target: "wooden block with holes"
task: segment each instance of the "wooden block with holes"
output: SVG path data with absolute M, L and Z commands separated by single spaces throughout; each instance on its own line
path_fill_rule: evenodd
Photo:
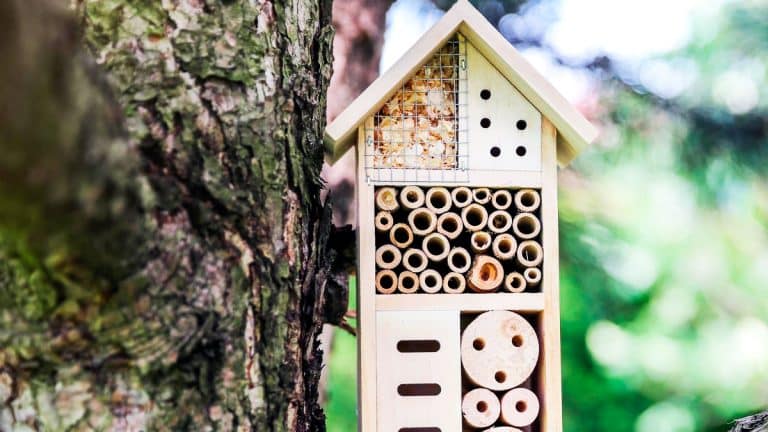
M 467 1 L 461 0 L 388 71 L 381 76 L 326 128 L 328 159 L 332 163 L 353 146 L 357 155 L 359 421 L 362 432 L 438 432 L 483 430 L 559 432 L 562 428 L 561 413 L 557 206 L 557 167 L 566 165 L 596 137 L 596 129 L 557 92 Z

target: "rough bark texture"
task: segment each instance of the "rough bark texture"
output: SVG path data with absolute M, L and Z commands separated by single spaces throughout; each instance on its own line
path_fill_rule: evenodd
M 326 91 L 330 73 L 330 1 L 81 0 L 72 12 L 49 0 L 14 0 L 0 5 L 0 52 L 7 61 L 0 69 L 0 137 L 4 154 L 0 161 L 0 430 L 324 430 L 323 414 L 316 402 L 320 362 L 316 339 L 323 321 L 332 253 L 326 249 L 331 213 L 320 204 L 320 172 Z

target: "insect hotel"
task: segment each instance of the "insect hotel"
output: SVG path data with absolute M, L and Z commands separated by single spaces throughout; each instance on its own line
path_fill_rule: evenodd
M 596 131 L 468 2 L 460 0 L 443 18 L 325 129 L 331 162 L 354 146 L 357 158 L 359 383 L 360 430 L 364 432 L 555 431 L 562 430 L 558 264 L 557 166 L 563 166 L 596 137 Z

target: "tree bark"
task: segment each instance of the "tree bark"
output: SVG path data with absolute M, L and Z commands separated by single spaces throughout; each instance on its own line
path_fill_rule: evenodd
M 0 430 L 193 430 L 324 431 L 324 417 L 316 399 L 320 360 L 316 339 L 330 306 L 346 301 L 330 277 L 334 251 L 327 249 L 331 212 L 321 204 L 322 131 L 325 123 L 325 96 L 330 74 L 330 0 L 242 1 L 78 1 L 74 13 L 49 0 L 12 0 L 1 5 L 2 58 L 10 60 L 0 68 L 0 126 L 4 157 L 0 158 Z

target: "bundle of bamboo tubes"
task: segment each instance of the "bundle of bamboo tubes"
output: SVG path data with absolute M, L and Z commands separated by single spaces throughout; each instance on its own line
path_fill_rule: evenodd
M 513 293 L 541 289 L 543 252 L 541 245 L 540 193 L 533 189 L 498 189 L 483 187 L 424 187 L 412 185 L 403 187 L 388 186 L 375 188 L 376 213 L 374 219 L 376 242 L 375 260 L 377 273 L 376 288 L 379 294 L 408 293 L 487 293 L 502 290 Z

